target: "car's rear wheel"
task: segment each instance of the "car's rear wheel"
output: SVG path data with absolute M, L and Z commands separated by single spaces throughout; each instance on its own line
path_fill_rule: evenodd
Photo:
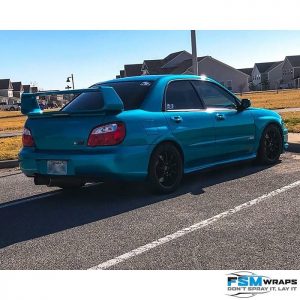
M 11 111 L 15 111 L 15 108 L 14 107 L 10 107 L 9 111 L 10 110 Z
M 260 162 L 264 164 L 272 164 L 277 163 L 279 159 L 282 152 L 283 143 L 282 136 L 281 132 L 278 126 L 274 124 L 270 124 L 264 129 L 260 142 L 260 144 L 257 157 Z
M 156 192 L 163 193 L 171 193 L 177 189 L 182 179 L 183 175 L 183 160 L 181 155 L 179 151 L 176 146 L 171 143 L 165 143 L 160 145 L 156 148 L 152 154 L 149 165 L 148 176 L 148 182 L 152 190 Z

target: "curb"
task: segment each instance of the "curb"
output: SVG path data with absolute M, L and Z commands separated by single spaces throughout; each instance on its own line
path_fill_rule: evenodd
M 19 165 L 19 161 L 17 160 L 3 160 L 5 161 L 0 161 L 0 169 L 11 168 L 18 167 Z
M 22 133 L 0 133 L 0 138 L 7 138 L 11 137 L 22 136 Z

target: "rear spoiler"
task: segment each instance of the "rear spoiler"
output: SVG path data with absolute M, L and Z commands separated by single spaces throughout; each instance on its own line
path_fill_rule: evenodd
M 101 108 L 101 111 L 107 111 L 120 112 L 124 110 L 124 106 L 122 101 L 114 89 L 114 88 L 107 86 L 100 86 L 96 88 L 80 89 L 69 90 L 53 91 L 49 91 L 33 93 L 23 93 L 21 97 L 21 110 L 22 114 L 27 115 L 33 115 L 42 114 L 43 112 L 38 104 L 37 97 L 41 96 L 54 95 L 78 94 L 85 93 L 94 92 L 98 92 L 102 93 L 104 104 L 103 108 Z

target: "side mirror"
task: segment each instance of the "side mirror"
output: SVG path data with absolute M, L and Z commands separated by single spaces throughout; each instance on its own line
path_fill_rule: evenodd
M 251 105 L 251 101 L 248 99 L 242 99 L 241 101 L 240 110 L 244 110 L 250 107 Z

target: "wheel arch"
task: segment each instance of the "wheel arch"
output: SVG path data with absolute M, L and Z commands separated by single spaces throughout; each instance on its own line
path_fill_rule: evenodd
M 282 127 L 279 123 L 274 120 L 271 120 L 267 123 L 266 123 L 261 132 L 260 137 L 260 141 L 261 139 L 263 134 L 266 128 L 271 125 L 275 125 L 279 130 L 281 134 L 282 139 L 283 137 L 283 131 Z
M 267 128 L 268 127 L 272 125 L 274 125 L 278 128 L 281 135 L 282 141 L 282 149 L 284 149 L 283 142 L 284 144 L 284 136 L 283 129 L 281 125 L 281 124 L 274 120 L 271 120 L 265 124 L 261 131 L 260 136 L 258 142 L 257 152 L 258 151 L 259 151 L 261 143 L 262 138 L 264 133 Z
M 184 154 L 182 149 L 180 145 L 175 141 L 171 139 L 165 139 L 167 140 L 163 140 L 156 144 L 154 148 L 152 150 L 149 158 L 148 165 L 148 169 L 149 171 L 149 167 L 152 156 L 154 152 L 160 145 L 165 144 L 171 144 L 176 147 L 179 152 L 181 156 L 183 165 L 184 165 Z

